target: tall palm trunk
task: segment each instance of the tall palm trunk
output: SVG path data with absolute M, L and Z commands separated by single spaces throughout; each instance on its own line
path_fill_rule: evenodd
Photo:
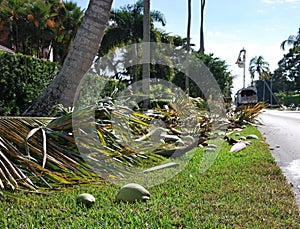
M 71 107 L 75 98 L 76 89 L 82 79 L 91 66 L 94 59 L 97 53 L 108 21 L 113 0 L 90 0 L 89 5 L 86 11 L 81 25 L 77 32 L 74 42 L 65 60 L 62 68 L 58 75 L 41 95 L 32 104 L 25 112 L 24 115 L 46 116 L 54 105 L 61 104 L 67 107 Z
M 186 69 L 185 74 L 186 74 L 185 79 L 185 88 L 187 93 L 189 94 L 189 62 L 190 46 L 190 38 L 191 22 L 191 0 L 188 0 L 188 15 L 187 32 L 187 50 L 186 67 L 185 65 Z
M 204 48 L 204 30 L 203 32 L 204 28 L 203 29 L 204 25 L 204 12 L 205 4 L 205 0 L 201 0 L 201 15 L 200 30 L 200 47 L 199 52 L 202 54 L 204 54 L 205 49 Z
M 143 29 L 143 38 L 144 42 L 143 53 L 143 57 L 144 61 L 143 66 L 143 80 L 142 82 L 143 92 L 146 96 L 143 103 L 144 108 L 148 108 L 150 104 L 149 98 L 150 92 L 150 25 L 150 0 L 144 0 L 144 8 Z

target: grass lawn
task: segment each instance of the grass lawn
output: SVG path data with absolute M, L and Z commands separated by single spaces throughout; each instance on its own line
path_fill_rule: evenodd
M 192 159 L 184 170 L 168 181 L 162 184 L 148 188 L 151 194 L 151 199 L 146 202 L 132 204 L 115 202 L 115 197 L 120 187 L 109 183 L 68 188 L 57 191 L 52 191 L 47 195 L 41 195 L 15 192 L 19 199 L 12 198 L 5 194 L 0 199 L 0 228 L 240 228 L 300 228 L 300 221 L 298 208 L 295 202 L 294 195 L 271 154 L 266 144 L 257 130 L 251 126 L 242 131 L 241 135 L 255 134 L 259 136 L 260 140 L 252 140 L 252 145 L 241 151 L 233 154 L 229 152 L 231 146 L 225 142 L 213 165 L 204 173 L 198 172 L 204 149 L 199 148 Z M 95 205 L 89 209 L 78 207 L 75 201 L 77 195 L 86 191 L 96 197 Z

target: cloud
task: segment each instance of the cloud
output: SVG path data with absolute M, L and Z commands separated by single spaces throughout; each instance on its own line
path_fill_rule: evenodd
M 269 4 L 284 3 L 300 3 L 300 0 L 263 0 L 263 2 Z
M 260 9 L 259 8 L 256 12 L 260 14 L 264 14 L 266 12 L 264 10 Z

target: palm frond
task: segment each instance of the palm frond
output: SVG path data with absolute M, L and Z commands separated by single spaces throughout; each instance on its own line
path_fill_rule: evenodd
M 14 117 L 10 118 L 0 116 L 0 189 L 27 189 L 36 190 L 42 187 L 49 188 L 54 188 L 58 186 L 101 181 L 104 180 L 90 168 L 87 163 L 91 160 L 104 164 L 113 160 L 127 166 L 139 166 L 143 164 L 154 163 L 164 160 L 160 154 L 165 151 L 172 152 L 178 148 L 176 142 L 179 138 L 184 147 L 189 147 L 188 137 L 195 139 L 205 136 L 205 133 L 210 130 L 209 119 L 205 111 L 194 105 L 192 100 L 175 95 L 172 102 L 162 108 L 158 106 L 145 112 L 135 111 L 125 106 L 112 103 L 99 103 L 97 109 L 93 111 L 94 116 L 90 114 L 91 106 L 54 119 Z M 165 124 L 165 128 L 152 124 L 159 116 Z M 71 124 L 74 117 L 82 124 L 79 129 Z M 87 155 L 82 155 L 76 145 L 87 150 Z M 93 129 L 97 136 L 83 137 Z M 75 142 L 74 133 L 78 133 L 76 140 L 81 138 L 85 140 Z M 109 176 L 115 176 L 112 172 Z M 157 136 L 152 135 L 154 132 Z

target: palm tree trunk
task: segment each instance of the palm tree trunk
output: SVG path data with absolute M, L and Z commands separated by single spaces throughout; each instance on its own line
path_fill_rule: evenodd
M 144 58 L 143 65 L 143 79 L 142 84 L 143 92 L 146 96 L 143 103 L 144 109 L 149 108 L 150 104 L 149 95 L 150 97 L 150 25 L 150 0 L 144 0 L 144 8 L 143 29 L 143 38 L 144 42 L 143 53 L 143 60 Z
M 201 15 L 200 30 L 200 47 L 199 52 L 202 54 L 204 54 L 205 49 L 204 48 L 204 12 L 205 4 L 205 0 L 201 0 Z
M 76 92 L 77 87 L 84 76 L 91 66 L 94 59 L 97 53 L 108 21 L 113 0 L 90 0 L 89 5 L 86 11 L 81 25 L 77 32 L 74 42 L 65 60 L 62 68 L 58 75 L 47 88 L 29 108 L 25 111 L 24 115 L 46 116 L 54 105 L 61 104 L 67 107 L 72 107 Z
M 189 62 L 190 46 L 190 38 L 191 22 L 191 0 L 188 0 L 188 15 L 187 32 L 187 51 L 186 64 L 185 69 L 186 67 L 185 74 L 185 88 L 188 95 L 189 93 Z

